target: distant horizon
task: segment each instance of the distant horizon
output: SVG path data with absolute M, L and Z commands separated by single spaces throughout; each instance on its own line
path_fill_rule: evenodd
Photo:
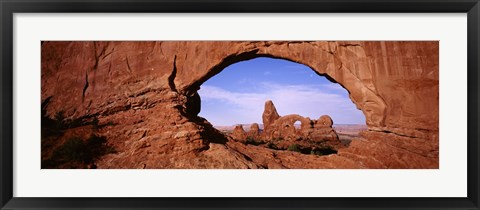
M 246 123 L 244 124 L 225 125 L 212 125 L 215 127 L 227 127 L 239 125 L 246 126 L 253 124 L 254 123 Z M 338 125 L 363 125 L 368 126 L 365 124 L 344 124 L 334 123 L 333 126 Z M 263 123 L 256 123 L 260 126 L 263 126 Z M 296 123 L 295 125 L 297 125 Z
M 231 126 L 242 124 L 262 123 L 262 117 L 265 101 L 272 100 L 280 116 L 292 114 L 298 114 L 304 117 L 308 117 L 313 120 L 323 115 L 329 115 L 335 124 L 366 125 L 365 117 L 361 111 L 357 109 L 349 97 L 348 91 L 338 84 L 330 82 L 327 78 L 319 75 L 307 66 L 297 63 L 282 59 L 266 58 L 255 58 L 255 59 L 239 62 L 226 67 L 223 71 L 209 79 L 203 84 L 198 92 L 201 98 L 201 111 L 198 116 L 204 117 L 215 126 Z

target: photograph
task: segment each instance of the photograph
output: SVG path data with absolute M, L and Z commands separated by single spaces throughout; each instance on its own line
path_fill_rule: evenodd
M 41 49 L 41 140 L 41 169 L 439 169 L 439 40 L 403 41 L 286 40 L 210 41 L 185 40 L 181 41 L 66 41 L 44 40 L 38 43 Z
M 369 0 L 312 1 L 276 0 L 247 1 L 95 0 L 90 1 L 42 0 L 0 0 L 1 49 L 0 116 L 2 122 L 0 151 L 0 209 L 219 209 L 254 210 L 277 209 L 479 209 L 479 97 L 480 0 L 383 1 Z

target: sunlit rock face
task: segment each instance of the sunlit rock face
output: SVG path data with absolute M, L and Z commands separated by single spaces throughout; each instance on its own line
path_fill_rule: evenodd
M 267 101 L 265 104 L 265 109 L 263 115 L 263 123 L 265 128 L 261 136 L 262 141 L 272 144 L 277 149 L 287 149 L 293 145 L 302 149 L 323 148 L 338 149 L 341 144 L 336 132 L 332 128 L 333 121 L 328 115 L 324 115 L 319 118 L 319 120 L 312 120 L 307 117 L 304 117 L 297 114 L 291 114 L 283 116 L 279 116 L 272 101 Z M 300 125 L 294 124 L 298 121 Z
M 274 122 L 280 118 L 280 116 L 277 111 L 276 108 L 271 100 L 269 100 L 265 102 L 265 106 L 264 111 L 262 115 L 263 124 L 264 126 L 264 130 L 271 130 L 270 127 L 273 123 Z
M 438 168 L 438 141 L 439 97 L 438 42 L 379 42 L 375 41 L 359 42 L 293 41 L 255 42 L 168 41 L 164 42 L 42 42 L 42 101 L 49 99 L 44 108 L 46 116 L 52 118 L 59 112 L 64 113 L 66 119 L 87 122 L 97 118 L 100 126 L 96 132 L 107 139 L 108 144 L 114 146 L 117 152 L 103 156 L 96 163 L 97 168 L 267 168 L 271 167 L 280 168 Z M 352 101 L 365 114 L 368 130 L 362 134 L 362 140 L 353 140 L 349 147 L 338 150 L 337 154 L 319 157 L 284 151 L 276 151 L 232 141 L 212 127 L 207 120 L 199 117 L 200 101 L 197 91 L 202 83 L 233 63 L 262 56 L 286 59 L 306 65 L 348 90 Z
M 251 123 L 250 129 L 247 135 L 252 138 L 255 139 L 259 138 L 260 136 L 260 128 L 258 124 L 257 123 L 253 123 L 252 125 Z
M 241 125 L 236 125 L 233 130 L 231 134 L 230 135 L 231 138 L 237 141 L 245 142 L 247 138 L 247 134 L 243 128 L 243 126 Z

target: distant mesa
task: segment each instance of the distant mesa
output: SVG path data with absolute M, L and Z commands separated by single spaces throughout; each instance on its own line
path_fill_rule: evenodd
M 324 115 L 315 120 L 311 120 L 310 118 L 301 116 L 297 114 L 292 114 L 284 116 L 279 115 L 272 101 L 270 100 L 265 102 L 265 109 L 262 116 L 264 129 L 261 133 L 257 123 L 252 124 L 247 134 L 241 125 L 237 125 L 229 136 L 234 140 L 246 143 L 264 144 L 271 148 L 285 150 L 290 149 L 294 144 L 298 149 L 311 151 L 317 149 L 323 149 L 327 148 L 333 150 L 340 148 L 341 143 L 336 132 L 332 127 L 333 121 L 328 115 Z M 299 127 L 295 126 L 296 121 L 301 123 Z

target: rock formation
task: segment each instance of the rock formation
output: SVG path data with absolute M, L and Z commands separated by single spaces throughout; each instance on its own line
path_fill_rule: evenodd
M 96 117 L 100 126 L 95 135 L 104 136 L 109 145 L 115 147 L 116 153 L 105 155 L 95 163 L 98 168 L 263 168 L 267 167 L 304 168 L 438 168 L 439 82 L 439 42 L 435 41 L 212 41 L 184 41 L 134 42 L 44 41 L 41 47 L 41 102 L 51 98 L 45 108 L 45 117 L 54 118 L 57 113 L 64 113 L 66 120 L 88 122 Z M 318 158 L 300 154 L 292 154 L 288 151 L 275 151 L 231 141 L 213 128 L 209 122 L 198 115 L 200 108 L 200 99 L 197 92 L 201 84 L 221 71 L 228 65 L 241 61 L 263 56 L 285 59 L 307 65 L 319 75 L 323 75 L 348 90 L 351 100 L 365 115 L 368 128 L 361 141 L 353 141 L 348 148 L 340 149 L 337 154 Z M 269 106 L 270 113 L 267 118 L 266 129 L 279 117 L 275 110 Z M 315 123 L 329 125 L 328 119 L 322 118 Z
M 247 134 L 243 128 L 243 126 L 241 125 L 236 125 L 232 132 L 230 136 L 231 137 L 236 140 L 238 141 L 245 142 L 247 137 Z
M 327 115 L 323 115 L 317 120 L 312 120 L 307 117 L 303 117 L 296 114 L 292 114 L 280 117 L 277 112 L 273 102 L 269 100 L 265 104 L 265 109 L 263 115 L 264 122 L 265 128 L 262 134 L 262 140 L 271 143 L 278 149 L 286 149 L 290 146 L 296 144 L 303 148 L 326 147 L 336 149 L 340 146 L 340 142 L 336 133 L 332 128 L 333 122 L 331 118 Z M 295 123 L 297 122 L 301 122 L 299 129 Z M 272 113 L 275 115 L 275 120 L 271 117 Z M 274 114 L 271 110 L 275 110 Z
M 251 123 L 250 129 L 247 135 L 247 137 L 249 137 L 253 139 L 259 139 L 260 137 L 260 128 L 258 124 L 257 123 L 253 123 L 252 125 Z
M 264 130 L 269 130 L 269 128 L 273 122 L 280 118 L 280 117 L 272 101 L 271 100 L 267 100 L 269 101 L 266 101 L 264 111 L 262 117 L 264 128 Z

